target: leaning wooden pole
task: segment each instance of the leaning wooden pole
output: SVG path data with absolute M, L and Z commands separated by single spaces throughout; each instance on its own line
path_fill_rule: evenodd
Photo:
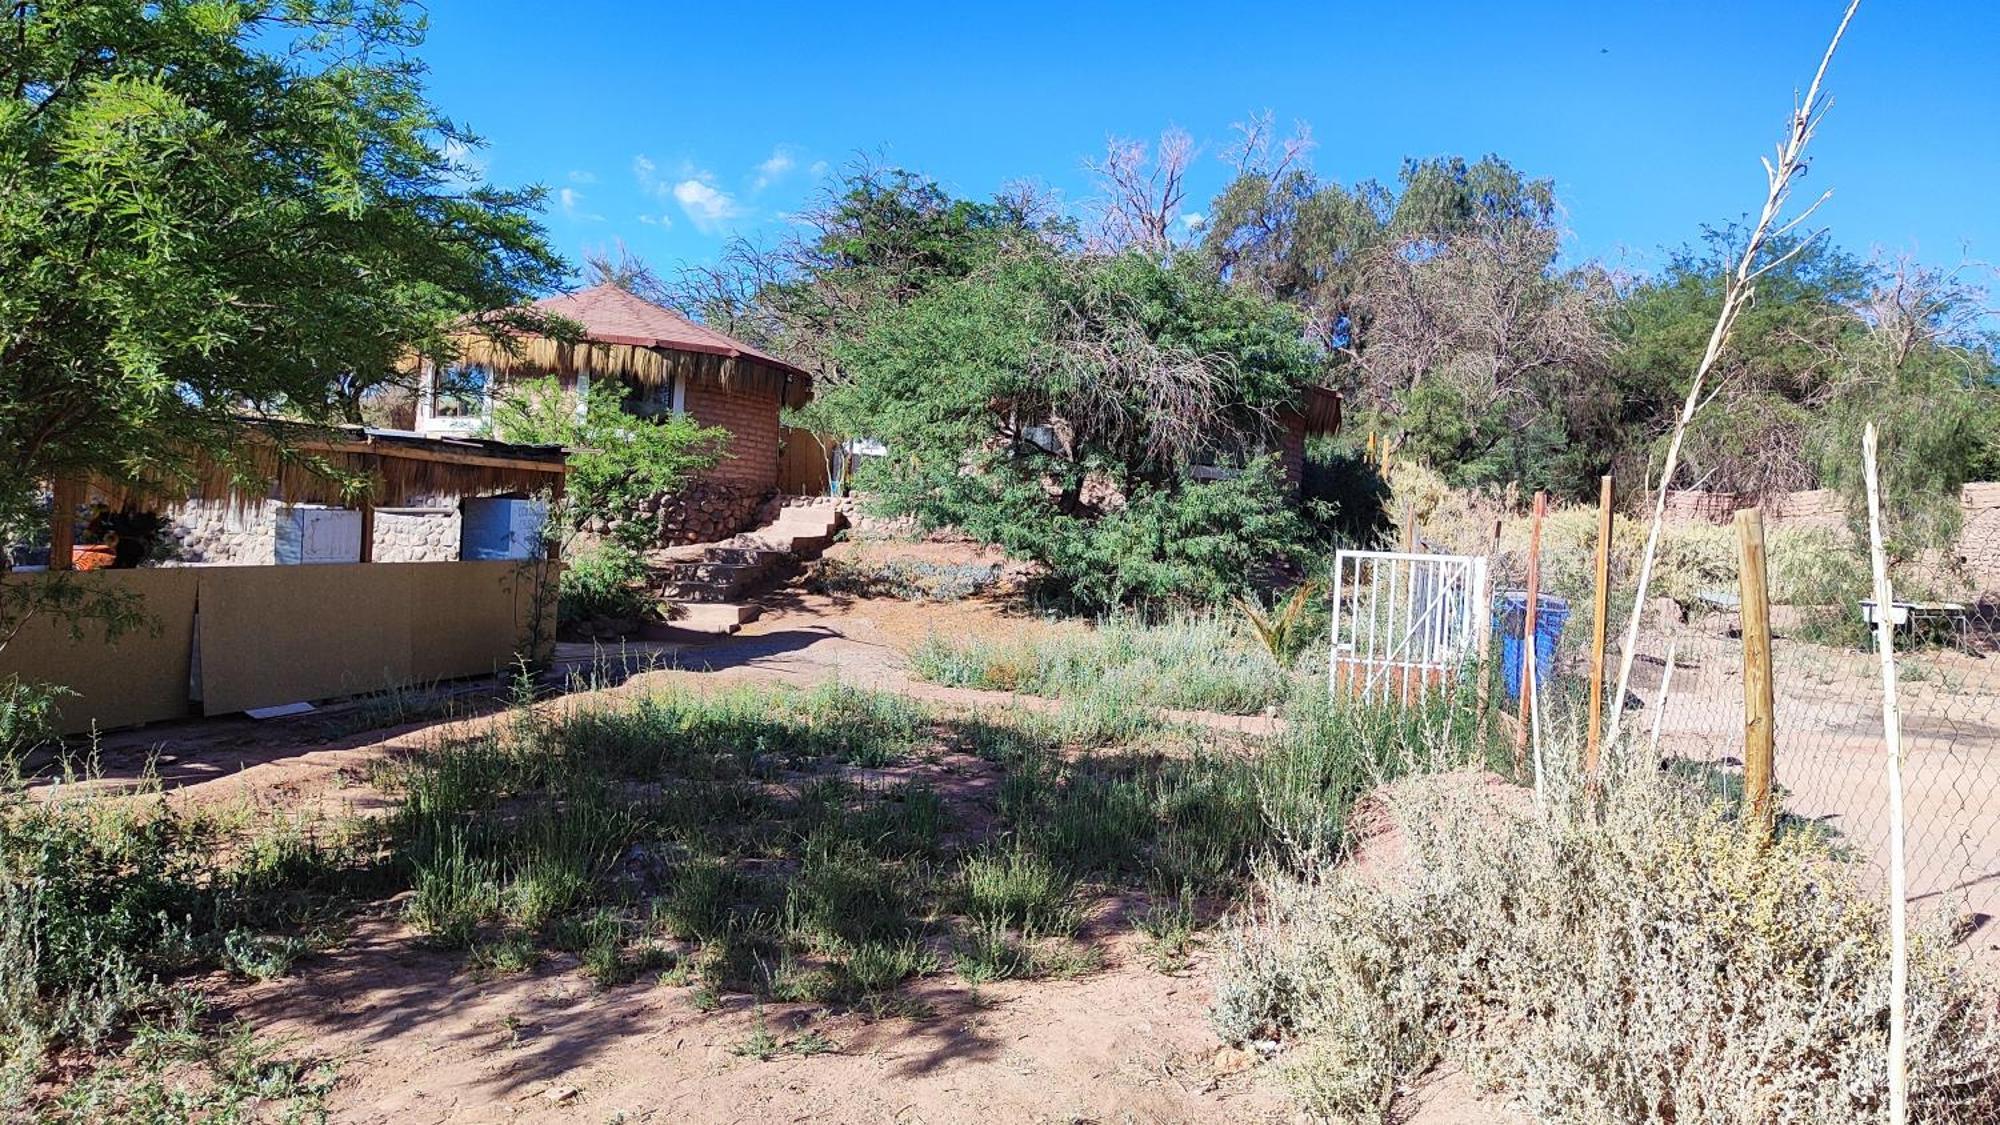
M 1612 475 L 1601 476 L 1595 583 L 1593 634 L 1590 658 L 1590 697 L 1585 762 L 1586 777 L 1594 778 L 1598 769 L 1603 723 L 1605 662 L 1609 605 L 1609 567 L 1613 525 L 1614 484 Z
M 1868 504 L 1876 636 L 1880 670 L 1889 808 L 1891 977 L 1888 1067 L 1890 1125 L 1905 1125 L 1908 1117 L 1907 1066 L 1907 1008 L 1908 976 L 1904 804 L 1901 766 L 1900 717 L 1893 640 L 1894 628 L 1893 593 L 1889 579 L 1882 530 L 1875 426 L 1871 423 L 1865 428 L 1863 441 L 1864 471 Z
M 1646 544 L 1641 556 L 1633 608 L 1622 643 L 1614 699 L 1624 699 L 1636 655 L 1639 630 L 1659 545 L 1669 490 L 1672 486 L 1687 429 L 1704 399 L 1708 378 L 1728 342 L 1739 314 L 1751 302 L 1758 279 L 1801 252 L 1818 235 L 1816 231 L 1765 263 L 1759 261 L 1770 241 L 1799 227 L 1827 197 L 1826 193 L 1792 220 L 1775 225 L 1789 195 L 1792 182 L 1805 168 L 1804 152 L 1826 110 L 1820 91 L 1831 61 L 1861 1 L 1851 0 L 1824 54 L 1805 97 L 1795 104 L 1785 141 L 1778 146 L 1776 164 L 1766 158 L 1767 195 L 1758 220 L 1733 271 L 1726 278 L 1719 315 L 1676 420 L 1658 481 Z M 1613 709 L 1609 725 L 1608 739 L 1617 740 L 1623 710 Z
M 1736 512 L 1740 568 L 1740 606 L 1744 669 L 1744 786 L 1748 817 L 1755 830 L 1768 835 L 1773 825 L 1772 803 L 1775 739 L 1772 657 L 1764 531 L 1760 509 L 1750 508 Z

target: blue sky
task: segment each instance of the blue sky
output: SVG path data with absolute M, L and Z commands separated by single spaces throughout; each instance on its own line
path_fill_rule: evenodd
M 1012 179 L 1037 179 L 1079 202 L 1091 192 L 1082 164 L 1112 135 L 1149 138 L 1176 124 L 1206 144 L 1187 206 L 1200 212 L 1223 182 L 1230 125 L 1261 109 L 1314 126 L 1316 170 L 1335 180 L 1392 179 L 1403 156 L 1499 153 L 1530 174 L 1555 178 L 1574 237 L 1569 252 L 1644 271 L 1706 224 L 1734 219 L 1762 200 L 1761 156 L 1779 139 L 1792 93 L 1807 82 L 1843 5 L 1837 0 L 1577 0 L 1300 4 L 694 5 L 431 0 L 427 59 L 438 104 L 490 142 L 477 157 L 496 184 L 542 183 L 551 189 L 548 228 L 566 257 L 619 240 L 660 268 L 711 257 L 730 233 L 776 235 L 823 175 L 864 149 L 930 175 L 958 194 L 984 198 Z M 1926 261 L 2000 260 L 2000 4 L 1989 0 L 1866 0 L 1829 78 L 1835 100 L 1799 195 L 1835 190 L 1819 219 L 1853 251 L 1912 252 Z

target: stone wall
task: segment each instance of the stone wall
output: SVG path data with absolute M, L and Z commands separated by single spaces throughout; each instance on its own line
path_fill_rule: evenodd
M 1985 589 L 2000 589 L 2000 483 L 1976 483 L 1965 486 L 1962 497 L 1965 512 L 1959 540 L 1959 550 L 1969 571 Z
M 163 532 L 170 543 L 168 565 L 271 565 L 275 560 L 275 524 L 278 502 L 271 500 L 241 505 L 225 500 L 198 500 L 187 503 L 171 514 Z
M 373 560 L 380 562 L 428 562 L 457 560 L 460 552 L 460 513 L 456 507 L 442 508 L 412 508 L 378 509 L 376 513 L 373 543 Z
M 165 565 L 272 565 L 275 560 L 276 522 L 281 502 L 269 500 L 243 506 L 225 501 L 193 501 L 171 513 L 165 532 L 171 544 Z M 373 548 L 374 561 L 386 562 L 457 561 L 460 547 L 459 513 L 455 505 L 444 507 L 382 509 L 377 511 Z
M 630 517 L 592 518 L 583 529 L 592 535 L 609 536 L 632 522 L 641 525 L 649 541 L 661 547 L 720 541 L 753 527 L 758 510 L 769 488 L 753 491 L 729 483 L 712 480 L 698 480 L 679 492 L 656 494 L 641 501 Z

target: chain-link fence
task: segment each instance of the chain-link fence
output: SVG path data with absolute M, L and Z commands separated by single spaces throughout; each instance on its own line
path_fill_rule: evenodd
M 1974 602 L 1900 602 L 1886 611 L 1894 623 L 1902 733 L 1907 901 L 1912 911 L 1946 917 L 1972 957 L 2000 968 L 2000 603 Z M 1830 604 L 1773 604 L 1770 611 L 1775 744 L 1773 798 L 1780 829 L 1823 831 L 1865 878 L 1887 889 L 1890 821 L 1880 668 L 1867 599 L 1855 597 Z M 1676 592 L 1647 599 L 1620 721 L 1622 738 L 1733 799 L 1743 794 L 1746 745 L 1745 655 L 1738 576 L 1710 564 L 1697 582 L 1660 583 Z M 1581 714 L 1589 689 L 1594 547 L 1573 537 L 1540 553 L 1545 629 L 1551 605 L 1564 620 L 1540 682 L 1546 716 Z M 1624 628 L 1633 612 L 1637 562 L 1630 550 L 1613 560 L 1605 696 L 1612 707 Z M 1526 587 L 1528 553 L 1522 542 L 1491 544 L 1496 630 L 1509 627 L 1505 606 Z

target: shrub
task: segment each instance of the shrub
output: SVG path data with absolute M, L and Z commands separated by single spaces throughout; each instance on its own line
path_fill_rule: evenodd
M 622 542 L 631 547 L 646 547 L 653 528 L 637 516 L 639 504 L 649 497 L 678 489 L 694 475 L 716 465 L 727 448 L 729 433 L 721 427 L 703 427 L 685 414 L 645 419 L 624 411 L 625 386 L 613 379 L 593 380 L 580 404 L 554 377 L 504 386 L 494 401 L 492 429 L 501 440 L 531 444 L 563 445 L 571 451 L 564 498 L 553 518 L 577 528 L 594 519 L 611 523 Z
M 27 758 L 36 751 L 61 744 L 61 736 L 55 723 L 58 701 L 71 692 L 59 686 L 23 680 L 12 675 L 0 682 L 0 793 L 22 783 Z
M 635 618 L 648 606 L 644 584 L 647 574 L 644 561 L 634 550 L 614 542 L 606 542 L 566 560 L 560 575 L 558 591 L 558 621 L 564 625 L 572 625 L 598 618 Z
M 1285 1074 L 1310 1113 L 1337 1121 L 1385 1121 L 1394 1090 L 1444 1058 L 1457 1059 L 1543 1122 L 1878 1121 L 1885 1109 L 1888 964 L 1883 911 L 1812 833 L 1789 834 L 1766 846 L 1691 788 L 1650 774 L 1610 779 L 1599 814 L 1577 795 L 1554 792 L 1551 812 L 1537 815 L 1524 801 L 1495 800 L 1474 774 L 1412 782 L 1384 795 L 1409 844 L 1405 867 L 1384 874 L 1325 868 L 1264 879 L 1260 899 L 1230 928 L 1218 969 L 1214 1023 L 1230 1041 L 1279 1040 Z M 2000 1110 L 2000 1045 L 1989 1003 L 1960 972 L 1942 934 L 1923 933 L 1912 945 L 1910 1070 L 1914 1121 L 1984 1121 Z

